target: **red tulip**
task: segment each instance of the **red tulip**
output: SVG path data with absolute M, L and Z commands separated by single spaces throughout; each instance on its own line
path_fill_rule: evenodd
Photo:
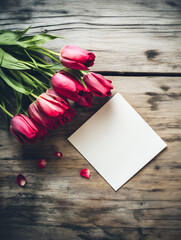
M 37 99 L 36 103 L 41 112 L 42 112 L 48 116 L 54 118 L 54 117 L 58 117 L 62 115 L 69 107 L 68 105 L 63 99 L 59 98 L 55 99 L 51 96 L 45 93 L 42 93 Z
M 70 122 L 75 115 L 75 111 L 70 105 L 67 99 L 64 97 L 56 93 L 54 89 L 52 88 L 51 88 L 47 90 L 46 93 L 47 94 L 53 98 L 58 101 L 60 101 L 69 107 L 67 109 L 64 113 L 64 114 L 61 115 L 61 119 L 63 123 L 62 125 L 66 122 Z
M 28 112 L 29 115 L 31 119 L 32 119 L 37 123 L 49 129 L 55 129 L 60 125 L 59 122 L 56 122 L 55 119 L 48 116 L 39 110 L 39 109 L 36 102 L 33 102 L 33 103 L 29 105 Z
M 104 78 L 102 75 L 91 72 L 84 76 L 83 80 L 88 88 L 89 88 L 92 93 L 100 97 L 110 96 L 111 95 L 111 91 L 110 90 L 114 88 L 111 83 L 113 82 L 109 80 Z
M 80 105 L 84 106 L 91 107 L 93 101 L 93 97 L 92 94 L 89 89 L 87 89 L 71 74 L 62 70 L 58 73 L 54 74 L 52 78 L 52 85 L 55 91 L 59 94 L 74 101 Z
M 68 45 L 61 49 L 60 54 L 60 60 L 61 62 L 65 67 L 80 70 L 88 70 L 88 67 L 92 66 L 94 63 L 95 57 L 94 53 L 90 52 L 79 47 L 74 45 Z
M 37 124 L 35 123 L 29 118 L 26 115 L 22 114 L 17 114 L 19 115 L 16 115 L 12 118 L 11 123 L 10 130 L 14 136 L 18 141 L 22 143 L 26 142 L 33 143 L 38 139 L 40 139 L 47 133 L 45 128 L 41 127 Z
M 70 121 L 75 114 L 75 109 L 71 108 L 66 98 L 60 96 L 52 89 L 48 89 L 47 92 L 40 95 L 35 102 L 32 103 L 29 107 L 28 112 L 30 116 L 33 120 L 39 124 L 40 124 L 47 128 L 51 129 L 55 129 L 60 125 L 64 125 L 65 122 Z

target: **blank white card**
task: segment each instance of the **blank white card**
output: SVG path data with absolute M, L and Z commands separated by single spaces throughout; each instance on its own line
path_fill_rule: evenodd
M 102 176 L 112 187 L 116 191 L 142 168 L 161 151 L 166 147 L 166 144 L 141 117 L 128 103 L 118 92 L 99 110 L 76 131 L 68 139 L 75 147 L 87 160 Z

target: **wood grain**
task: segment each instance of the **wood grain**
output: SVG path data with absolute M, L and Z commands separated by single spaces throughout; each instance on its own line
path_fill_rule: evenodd
M 25 0 L 0 0 L 0 29 L 23 29 L 32 24 L 31 33 L 45 32 L 65 36 L 67 39 L 51 41 L 44 46 L 50 49 L 59 51 L 61 47 L 67 44 L 74 44 L 92 51 L 96 54 L 96 61 L 92 70 L 106 73 L 107 77 L 113 81 L 114 88 L 113 93 L 120 92 L 125 98 L 169 146 L 148 164 L 119 190 L 115 192 L 66 139 L 104 104 L 108 101 L 109 97 L 102 99 L 95 97 L 93 107 L 89 109 L 74 105 L 77 115 L 70 124 L 51 132 L 45 140 L 32 145 L 21 145 L 12 136 L 6 132 L 6 127 L 2 117 L 0 123 L 0 240 L 30 240 L 34 239 L 45 240 L 140 240 L 176 240 L 181 238 L 181 203 L 180 172 L 181 164 L 180 160 L 181 152 L 180 144 L 181 138 L 181 77 L 168 77 L 168 75 L 179 76 L 181 72 L 181 51 L 180 47 L 181 37 L 181 2 L 177 0 L 154 0 L 150 1 L 138 0 L 85 1 L 61 0 Z M 27 177 L 27 184 L 25 188 L 20 188 L 16 183 L 16 177 L 20 172 Z M 82 168 L 88 168 L 92 171 L 90 180 L 79 177 L 79 173 Z M 47 158 L 48 166 L 42 170 L 37 169 L 36 163 L 39 158 Z M 57 159 L 53 153 L 58 150 L 64 153 L 63 159 Z M 125 71 L 128 76 L 140 75 L 143 77 L 123 77 L 114 75 L 124 75 Z M 166 77 L 144 77 L 155 74 Z
M 92 70 L 99 71 L 138 72 L 177 73 L 181 73 L 181 52 L 180 48 L 181 36 L 181 20 L 180 16 L 181 10 L 181 2 L 178 0 L 163 0 L 159 1 L 155 0 L 145 2 L 144 0 L 134 0 L 130 1 L 124 0 L 114 0 L 108 1 L 104 0 L 96 1 L 91 1 L 86 0 L 82 1 L 63 0 L 43 1 L 30 0 L 22 1 L 18 0 L 14 1 L 6 0 L 1 0 L 0 17 L 0 28 L 21 29 L 32 25 L 31 33 L 47 32 L 53 34 L 61 35 L 67 38 L 63 40 L 55 40 L 46 44 L 45 46 L 58 52 L 62 46 L 69 44 L 74 44 L 93 51 L 96 55 L 96 63 Z
M 104 104 L 109 98 L 95 98 L 93 107 L 89 109 L 74 105 L 77 115 L 71 123 L 51 133 L 44 141 L 31 145 L 21 145 L 11 136 L 6 133 L 4 124 L 1 123 L 0 132 L 0 203 L 1 207 L 0 214 L 0 238 L 4 240 L 11 239 L 25 239 L 29 240 L 36 239 L 44 240 L 49 239 L 66 240 L 70 239 L 79 240 L 121 239 L 136 240 L 144 239 L 149 240 L 156 240 L 160 239 L 171 240 L 179 239 L 181 235 L 181 202 L 180 179 L 180 162 L 181 150 L 180 145 L 181 137 L 181 78 L 171 77 L 118 77 L 108 76 L 113 81 L 114 89 L 113 94 L 120 92 L 123 96 L 161 137 L 168 145 L 167 149 L 162 152 L 120 189 L 115 192 L 66 139 L 70 135 Z M 16 176 L 20 173 L 24 174 L 28 181 L 25 188 L 20 188 L 16 183 Z M 36 169 L 36 161 L 43 156 L 49 161 L 47 167 L 42 170 Z M 79 177 L 79 171 L 83 168 L 88 168 L 92 171 L 90 180 Z M 53 156 L 56 150 L 62 151 L 64 156 L 61 160 Z

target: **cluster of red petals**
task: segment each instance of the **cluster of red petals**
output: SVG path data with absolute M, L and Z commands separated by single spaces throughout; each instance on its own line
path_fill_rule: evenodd
M 54 75 L 52 78 L 52 85 L 55 91 L 59 94 L 75 102 L 80 105 L 88 107 L 92 107 L 91 106 L 93 102 L 93 96 L 89 89 L 85 88 L 79 81 L 78 79 L 71 74 L 65 71 L 61 70 L 61 71 L 55 74 Z
M 10 130 L 14 136 L 19 142 L 23 143 L 28 142 L 28 143 L 32 143 L 36 142 L 36 140 L 42 139 L 46 134 L 47 136 L 47 129 L 33 121 L 30 118 L 23 114 L 18 114 L 13 117 L 11 121 Z
M 111 94 L 111 89 L 113 89 L 112 82 L 112 81 L 105 78 L 102 75 L 91 72 L 90 72 L 84 76 L 83 80 L 88 88 L 89 88 L 91 92 L 95 95 L 99 97 L 103 97 L 110 96 Z
M 91 67 L 94 63 L 95 57 L 94 53 L 88 51 L 77 46 L 73 45 L 68 45 L 61 49 L 60 54 L 60 60 L 61 62 L 65 67 L 80 70 L 89 70 L 88 67 Z
M 69 104 L 66 98 L 63 97 L 59 95 L 52 89 L 48 89 L 47 92 L 40 95 L 35 102 L 34 102 L 29 106 L 28 113 L 31 119 L 33 119 L 36 123 L 40 124 L 49 129 L 56 129 L 58 126 L 63 125 L 67 122 L 71 121 L 72 117 L 75 115 L 75 111 Z
M 48 89 L 47 92 L 40 95 L 35 102 L 29 105 L 28 111 L 29 117 L 23 114 L 16 115 L 12 118 L 11 123 L 10 129 L 12 133 L 16 138 L 18 140 L 22 143 L 28 142 L 29 143 L 33 143 L 40 139 L 41 140 L 44 136 L 48 135 L 47 129 L 56 129 L 58 126 L 63 125 L 67 122 L 70 122 L 75 114 L 75 110 L 70 106 L 67 99 L 62 96 L 58 95 L 53 89 Z
M 55 91 L 60 94 L 74 101 L 78 104 L 84 106 L 91 107 L 93 100 L 92 94 L 100 97 L 111 96 L 111 90 L 113 87 L 110 80 L 104 78 L 102 75 L 91 72 L 87 73 L 84 77 L 83 80 L 87 88 L 86 88 L 71 74 L 64 71 L 60 71 L 60 72 L 55 74 L 52 79 L 52 84 Z M 60 54 L 60 60 L 63 65 L 68 68 L 80 70 L 88 70 L 88 68 L 94 64 L 95 56 L 93 53 L 83 49 L 77 46 L 72 45 L 68 45 L 61 49 Z
M 22 143 L 26 142 L 33 143 L 47 135 L 47 129 L 55 129 L 59 126 L 71 121 L 75 114 L 75 110 L 71 107 L 67 99 L 73 100 L 73 101 L 82 106 L 91 107 L 93 102 L 93 94 L 100 97 L 111 96 L 111 90 L 113 87 L 110 80 L 104 78 L 102 75 L 91 72 L 84 75 L 83 80 L 86 85 L 86 87 L 73 75 L 69 72 L 62 70 L 52 76 L 52 84 L 53 88 L 48 89 L 46 93 L 42 93 L 37 99 L 37 100 L 30 105 L 28 111 L 29 117 L 23 114 L 19 114 L 14 116 L 11 121 L 10 129 L 13 135 Z M 72 45 L 68 45 L 63 48 L 60 53 L 60 61 L 65 67 L 80 70 L 88 70 L 88 68 L 94 64 L 95 56 L 93 53 L 76 46 Z

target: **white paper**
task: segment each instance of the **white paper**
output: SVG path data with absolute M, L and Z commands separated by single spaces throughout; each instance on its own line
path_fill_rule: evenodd
M 166 147 L 166 144 L 141 117 L 128 103 L 118 92 L 100 109 L 75 132 L 71 135 L 68 139 L 75 147 L 88 161 L 102 176 L 112 187 L 116 191 L 142 168 L 161 151 Z

